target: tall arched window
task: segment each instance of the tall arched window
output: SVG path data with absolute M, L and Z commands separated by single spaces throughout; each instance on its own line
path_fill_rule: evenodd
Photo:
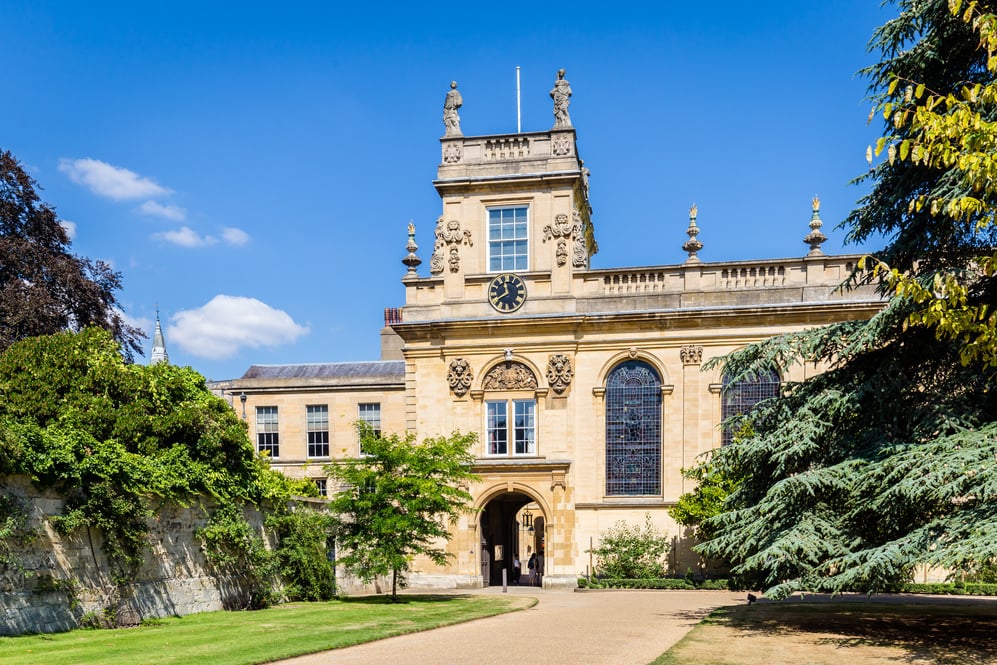
M 627 361 L 614 368 L 607 379 L 606 394 L 606 494 L 610 496 L 651 495 L 661 494 L 661 380 L 654 368 L 642 361 Z
M 757 374 L 754 378 L 733 383 L 726 373 L 723 378 L 721 421 L 725 423 L 730 418 L 748 413 L 759 402 L 779 395 L 781 381 L 778 373 L 774 368 Z M 731 443 L 736 433 L 736 427 L 725 426 L 722 430 L 722 445 L 727 445 Z

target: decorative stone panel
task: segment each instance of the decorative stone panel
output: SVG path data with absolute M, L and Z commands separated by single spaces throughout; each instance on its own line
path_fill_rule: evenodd
M 507 361 L 497 365 L 487 372 L 482 382 L 482 389 L 487 390 L 502 390 L 535 389 L 539 386 L 535 375 L 525 364 L 515 361 Z
M 549 386 L 559 395 L 565 392 L 571 383 L 573 376 L 573 372 L 571 360 L 566 354 L 553 354 L 548 358 L 547 373 L 547 378 Z
M 472 372 L 469 364 L 464 358 L 456 358 L 450 362 L 447 379 L 450 388 L 456 397 L 463 397 L 469 390 L 473 379 Z

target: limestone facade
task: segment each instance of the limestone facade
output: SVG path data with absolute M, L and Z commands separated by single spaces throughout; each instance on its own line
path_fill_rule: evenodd
M 499 583 L 503 569 L 510 573 L 513 552 L 521 557 L 523 578 L 530 553 L 544 555 L 544 586 L 571 585 L 591 565 L 587 549 L 615 522 L 643 523 L 646 514 L 673 539 L 672 569 L 679 574 L 698 564 L 683 533 L 666 512 L 691 485 L 681 474 L 698 456 L 721 445 L 723 375 L 702 367 L 711 359 L 774 335 L 838 321 L 868 318 L 883 305 L 872 289 L 839 290 L 859 256 L 825 256 L 811 237 L 811 253 L 796 258 L 707 263 L 695 255 L 703 245 L 696 241 L 685 264 L 620 269 L 592 269 L 589 262 L 598 249 L 588 194 L 588 172 L 578 154 L 575 130 L 569 126 L 541 132 L 488 136 L 448 135 L 441 139 L 441 159 L 434 185 L 442 202 L 427 275 L 419 276 L 411 234 L 403 308 L 386 311 L 382 359 L 365 376 L 350 369 L 351 364 L 257 367 L 225 387 L 234 409 L 245 408 L 251 436 L 259 436 L 254 416 L 258 407 L 277 406 L 281 449 L 272 462 L 287 473 L 321 478 L 321 467 L 307 455 L 306 406 L 328 404 L 331 459 L 358 454 L 352 429 L 359 403 L 379 402 L 383 431 L 414 432 L 420 438 L 461 430 L 478 433 L 475 470 L 481 478 L 471 489 L 477 511 L 458 522 L 449 545 L 453 563 L 442 569 L 420 561 L 414 581 L 449 586 Z M 814 367 L 778 368 L 781 380 L 800 380 Z M 649 381 L 640 395 L 631 389 L 638 374 Z

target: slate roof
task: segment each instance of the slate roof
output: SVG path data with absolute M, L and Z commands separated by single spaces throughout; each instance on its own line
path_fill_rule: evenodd
M 328 379 L 378 379 L 386 381 L 399 382 L 404 381 L 405 365 L 404 361 L 365 361 L 358 362 L 316 363 L 276 365 L 252 365 L 241 378 L 246 379 L 296 379 L 305 378 Z

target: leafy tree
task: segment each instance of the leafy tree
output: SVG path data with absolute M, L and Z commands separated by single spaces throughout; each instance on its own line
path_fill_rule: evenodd
M 448 524 L 453 524 L 460 515 L 469 511 L 471 496 L 465 488 L 466 483 L 477 479 L 470 471 L 473 458 L 469 450 L 475 439 L 475 434 L 454 434 L 448 437 L 428 438 L 417 444 L 414 434 L 377 436 L 368 425 L 358 423 L 364 456 L 326 466 L 329 475 L 342 483 L 344 488 L 331 498 L 330 509 L 342 518 L 338 527 L 338 544 L 345 553 L 338 560 L 345 568 L 365 582 L 390 574 L 392 579 L 392 600 L 397 600 L 398 585 L 404 586 L 413 555 L 424 555 L 438 565 L 445 565 L 451 556 L 441 546 L 450 536 Z
M 669 544 L 667 536 L 661 533 L 652 523 L 650 515 L 646 513 L 643 527 L 620 521 L 601 534 L 598 547 L 592 550 L 597 558 L 596 571 L 600 577 L 630 579 L 652 579 L 664 577 L 667 571 L 666 557 L 669 550 Z
M 889 288 L 898 296 L 911 299 L 919 306 L 908 319 L 908 323 L 933 328 L 938 336 L 960 343 L 962 361 L 980 359 L 989 367 L 997 367 L 997 313 L 992 308 L 994 276 L 997 271 L 997 254 L 993 254 L 997 188 L 994 177 L 997 172 L 997 125 L 994 121 L 997 93 L 994 75 L 997 70 L 997 19 L 990 3 L 949 1 L 950 11 L 975 32 L 979 39 L 978 56 L 986 59 L 976 70 L 983 72 L 950 90 L 938 90 L 894 72 L 884 95 L 879 99 L 876 107 L 893 125 L 876 144 L 875 155 L 887 153 L 889 165 L 902 164 L 944 171 L 949 177 L 951 186 L 918 192 L 908 203 L 908 212 L 926 212 L 937 221 L 965 226 L 975 224 L 977 255 L 928 275 L 880 260 L 873 265 L 876 271 L 885 275 Z
M 9 151 L 0 151 L 0 352 L 17 341 L 28 337 L 95 326 L 107 329 L 122 346 L 129 359 L 141 351 L 139 340 L 144 336 L 141 331 L 127 324 L 119 311 L 115 294 L 121 287 L 120 274 L 112 270 L 108 264 L 73 255 L 69 251 L 70 241 L 53 208 L 42 202 L 35 190 L 37 184 L 25 171 Z
M 715 470 L 704 462 L 692 468 L 683 470 L 684 476 L 697 482 L 694 490 L 681 495 L 676 505 L 669 509 L 669 514 L 678 524 L 692 528 L 694 537 L 703 540 L 712 537 L 713 532 L 707 521 L 723 512 L 727 500 L 737 488 L 739 481 Z
M 812 362 L 829 369 L 805 381 L 787 384 L 781 397 L 761 403 L 749 416 L 752 433 L 715 452 L 704 473 L 742 479 L 720 515 L 705 522 L 714 534 L 698 551 L 733 562 L 733 572 L 780 597 L 796 589 L 881 591 L 898 587 L 919 563 L 972 574 L 992 566 L 997 556 L 997 395 L 993 388 L 993 362 L 970 347 L 976 338 L 958 327 L 958 311 L 945 313 L 940 303 L 960 284 L 962 305 L 976 310 L 965 319 L 986 327 L 997 289 L 992 270 L 979 269 L 979 257 L 992 253 L 997 234 L 985 215 L 997 201 L 994 191 L 976 182 L 973 162 L 957 144 L 969 134 L 993 134 L 997 104 L 983 99 L 972 100 L 980 125 L 949 121 L 948 147 L 926 147 L 925 136 L 942 136 L 926 122 L 910 121 L 921 105 L 946 115 L 950 108 L 928 100 L 994 86 L 992 55 L 978 45 L 994 24 L 954 15 L 945 0 L 897 0 L 899 15 L 876 31 L 872 45 L 883 53 L 883 61 L 867 70 L 874 102 L 883 114 L 886 158 L 867 174 L 874 188 L 848 220 L 855 241 L 881 234 L 891 241 L 877 257 L 890 267 L 877 269 L 891 298 L 884 309 L 869 321 L 844 323 L 783 336 L 744 349 L 724 359 L 724 370 L 736 381 L 774 363 L 783 368 Z M 973 12 L 991 13 L 990 3 L 977 3 Z M 981 205 L 960 203 L 975 197 Z

